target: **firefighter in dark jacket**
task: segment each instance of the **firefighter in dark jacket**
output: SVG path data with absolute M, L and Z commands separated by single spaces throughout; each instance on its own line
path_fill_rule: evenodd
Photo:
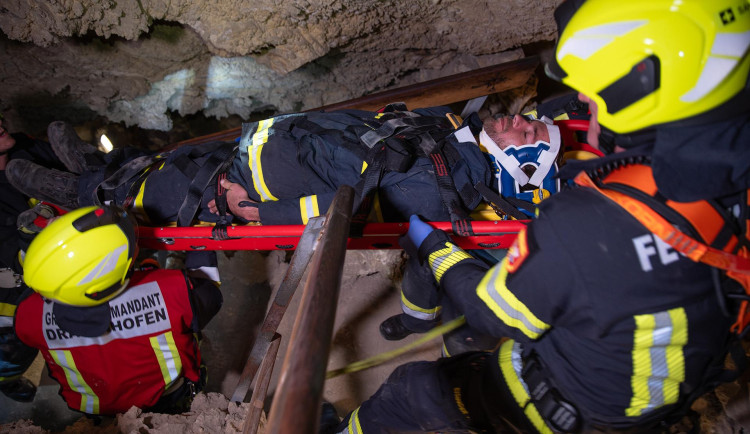
M 49 144 L 20 133 L 14 134 L 9 133 L 0 114 L 0 219 L 3 223 L 0 227 L 0 392 L 15 400 L 23 402 L 33 400 L 36 389 L 35 384 L 21 376 L 34 360 L 38 351 L 21 343 L 17 338 L 13 330 L 13 318 L 19 297 L 25 289 L 22 279 L 22 270 L 18 260 L 19 253 L 27 248 L 35 233 L 29 230 L 20 231 L 17 227 L 17 220 L 20 215 L 30 212 L 29 198 L 10 184 L 6 176 L 6 166 L 9 161 L 18 159 L 29 160 L 51 167 L 64 170 L 64 166 L 56 157 Z M 44 206 L 36 205 L 35 210 L 40 210 Z M 48 207 L 44 209 L 52 214 L 52 208 Z
M 583 93 L 582 100 L 591 101 L 591 133 L 602 129 L 599 139 L 628 150 L 565 169 L 564 177 L 574 177 L 579 186 L 541 203 L 539 217 L 521 232 L 504 260 L 490 270 L 450 242 L 446 235 L 413 217 L 404 245 L 432 268 L 436 281 L 472 327 L 508 339 L 494 352 L 467 353 L 433 362 L 418 362 L 398 367 L 379 390 L 344 420 L 337 432 L 376 433 L 397 430 L 470 429 L 476 431 L 575 432 L 612 428 L 644 429 L 669 422 L 686 412 L 694 399 L 732 375 L 724 369 L 725 357 L 733 341 L 730 329 L 739 312 L 723 291 L 748 291 L 738 287 L 750 269 L 729 272 L 707 265 L 699 252 L 736 259 L 747 244 L 747 190 L 750 186 L 750 115 L 748 81 L 750 34 L 750 14 L 737 2 L 640 0 L 625 2 L 588 0 L 577 10 L 572 2 L 564 3 L 556 13 L 561 34 L 550 74 Z
M 110 415 L 127 411 L 133 405 L 148 411 L 166 413 L 179 413 L 188 410 L 193 397 L 205 384 L 205 371 L 202 367 L 198 339 L 200 331 L 218 311 L 222 302 L 221 292 L 207 271 L 216 268 L 213 255 L 195 259 L 190 251 L 185 265 L 200 275 L 192 278 L 189 271 L 166 269 L 132 269 L 137 253 L 134 219 L 121 209 L 114 207 L 83 207 L 61 216 L 40 232 L 31 244 L 23 261 L 26 282 L 34 291 L 20 302 L 16 311 L 15 328 L 18 337 L 26 344 L 41 350 L 51 375 L 60 385 L 60 393 L 70 408 L 91 415 Z

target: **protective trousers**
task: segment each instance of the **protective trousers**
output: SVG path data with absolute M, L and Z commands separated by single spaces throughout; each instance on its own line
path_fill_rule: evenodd
M 445 323 L 461 315 L 450 302 L 449 298 L 443 297 L 431 270 L 427 264 L 420 264 L 419 261 L 410 257 L 407 261 L 402 282 L 402 292 L 401 301 L 402 309 L 406 316 L 402 318 L 403 325 L 415 332 L 424 332 L 437 325 L 439 318 Z M 499 339 L 478 332 L 467 325 L 465 325 L 444 335 L 444 355 L 449 356 L 469 351 L 492 351 L 496 346 Z
M 483 433 L 506 432 L 535 432 L 503 383 L 493 384 L 491 397 L 485 395 L 487 387 L 482 384 L 488 380 L 488 364 L 495 362 L 490 352 L 472 352 L 431 362 L 415 362 L 398 367 L 374 395 L 344 419 L 337 429 L 337 433 L 375 434 L 395 431 L 435 431 L 446 432 L 470 430 Z M 502 412 L 502 418 L 495 416 L 491 420 L 483 402 L 488 403 L 492 413 Z

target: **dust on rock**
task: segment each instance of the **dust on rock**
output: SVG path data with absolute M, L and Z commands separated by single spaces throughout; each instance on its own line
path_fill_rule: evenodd
M 192 404 L 190 412 L 174 415 L 144 412 L 137 407 L 133 407 L 125 413 L 97 424 L 93 419 L 83 417 L 67 428 L 61 434 L 117 434 L 121 433 L 146 434 L 168 434 L 201 433 L 209 432 L 230 434 L 243 432 L 245 421 L 251 405 L 247 403 L 238 404 L 230 401 L 223 395 L 218 393 L 200 393 L 195 398 Z M 51 432 L 35 425 L 30 420 L 20 420 L 0 427 L 0 434 L 8 433 L 19 434 L 48 434 Z M 266 420 L 263 414 L 259 426 L 258 433 L 264 433 Z

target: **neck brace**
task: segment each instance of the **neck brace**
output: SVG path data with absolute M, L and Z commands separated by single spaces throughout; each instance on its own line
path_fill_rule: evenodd
M 500 168 L 505 171 L 521 186 L 530 184 L 538 188 L 553 166 L 560 149 L 561 143 L 559 128 L 547 116 L 539 119 L 546 125 L 550 142 L 538 141 L 533 144 L 526 144 L 519 147 L 511 145 L 502 150 L 489 136 L 484 129 L 479 133 L 480 143 L 492 154 Z M 520 162 L 516 156 L 522 151 L 531 151 L 527 148 L 537 148 L 535 158 L 526 158 Z M 532 164 L 537 167 L 531 178 L 523 172 L 522 165 Z

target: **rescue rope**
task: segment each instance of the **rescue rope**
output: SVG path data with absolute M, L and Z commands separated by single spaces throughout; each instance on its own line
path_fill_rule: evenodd
M 435 338 L 458 328 L 466 322 L 465 317 L 462 315 L 452 320 L 432 329 L 417 340 L 394 350 L 384 352 L 366 359 L 354 362 L 342 368 L 329 371 L 326 374 L 326 379 L 330 379 L 342 375 L 356 372 L 374 367 L 408 352 L 417 347 Z

